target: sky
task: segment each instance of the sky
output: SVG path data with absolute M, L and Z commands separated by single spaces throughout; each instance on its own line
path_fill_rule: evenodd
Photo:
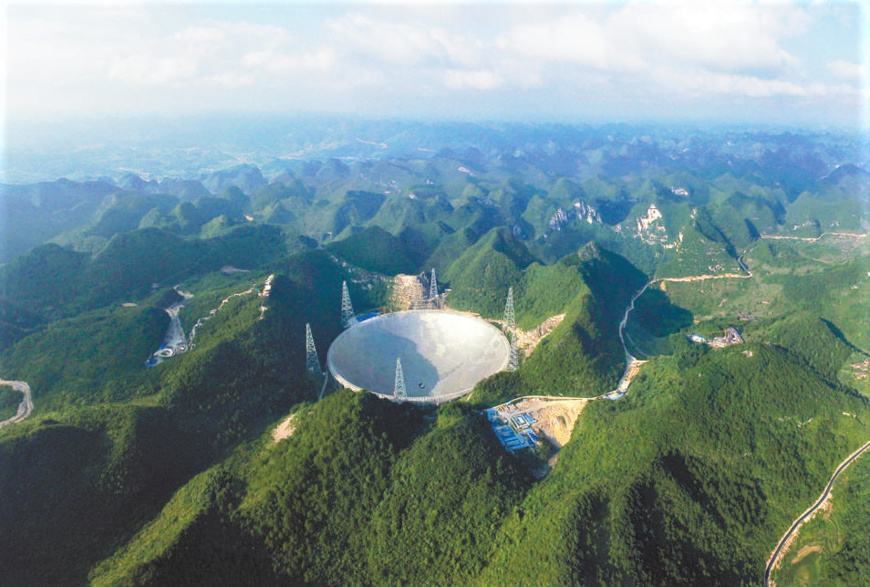
M 259 4 L 236 2 L 95 2 L 83 4 L 56 1 L 40 4 L 6 1 L 0 23 L 0 35 L 8 40 L 0 52 L 0 73 L 6 81 L 2 112 L 8 121 L 110 116 L 178 116 L 240 112 L 345 114 L 394 118 L 587 122 L 690 121 L 855 126 L 869 121 L 868 10 L 859 2 L 714 1 L 536 2 L 350 2 L 275 2 Z

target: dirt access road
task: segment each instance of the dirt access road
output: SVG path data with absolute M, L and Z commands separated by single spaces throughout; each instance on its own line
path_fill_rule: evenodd
M 33 405 L 31 389 L 26 382 L 18 381 L 8 381 L 0 379 L 0 385 L 7 385 L 12 387 L 23 394 L 22 402 L 19 405 L 16 415 L 4 421 L 0 422 L 0 429 L 6 426 L 22 421 L 28 417 L 33 410 Z

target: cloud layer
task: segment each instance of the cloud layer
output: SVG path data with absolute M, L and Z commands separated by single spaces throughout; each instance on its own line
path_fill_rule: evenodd
M 154 4 L 119 6 L 10 6 L 7 11 L 8 52 L 5 57 L 9 114 L 44 112 L 93 113 L 103 111 L 122 113 L 255 109 L 275 111 L 327 110 L 376 115 L 581 118 L 590 115 L 609 118 L 655 116 L 729 117 L 739 112 L 752 119 L 785 114 L 822 121 L 856 119 L 866 96 L 866 71 L 860 33 L 862 14 L 857 4 L 742 2 L 629 2 L 620 4 L 510 5 L 399 5 L 272 6 L 258 9 L 232 4 L 210 6 Z

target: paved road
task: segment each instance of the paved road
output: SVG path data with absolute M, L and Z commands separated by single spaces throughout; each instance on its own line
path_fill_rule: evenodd
M 623 332 L 626 326 L 630 314 L 635 308 L 635 301 L 657 280 L 653 280 L 648 282 L 631 298 L 629 306 L 626 309 L 623 317 L 619 324 L 618 331 L 618 335 L 625 352 L 627 366 L 634 358 L 629 352 L 625 341 Z
M 807 519 L 813 515 L 825 502 L 828 498 L 835 482 L 841 473 L 851 464 L 866 451 L 870 449 L 870 441 L 869 441 L 845 459 L 835 471 L 825 489 L 817 501 L 796 520 L 782 538 L 773 552 L 767 564 L 764 575 L 764 586 L 769 585 L 771 572 L 777 560 L 780 556 L 785 546 L 791 537 Z
M 31 390 L 29 386 L 26 382 L 18 381 L 7 381 L 0 379 L 0 385 L 7 385 L 12 387 L 23 394 L 22 402 L 19 405 L 16 415 L 4 421 L 0 422 L 0 428 L 22 421 L 30 415 L 33 410 L 33 406 Z

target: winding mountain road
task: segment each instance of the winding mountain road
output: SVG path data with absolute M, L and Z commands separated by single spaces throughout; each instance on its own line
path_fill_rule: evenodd
M 848 457 L 838 466 L 818 500 L 798 518 L 794 522 L 779 542 L 770 557 L 765 568 L 764 580 L 765 587 L 771 585 L 770 576 L 773 569 L 777 566 L 800 527 L 813 516 L 816 511 L 823 506 L 830 496 L 834 483 L 842 472 L 866 451 L 870 450 L 870 440 Z
M 12 387 L 23 394 L 22 402 L 19 405 L 16 415 L 4 421 L 0 422 L 0 429 L 6 426 L 22 421 L 28 417 L 33 410 L 33 405 L 31 389 L 27 383 L 22 381 L 8 381 L 0 379 L 0 385 L 7 385 Z
M 828 500 L 835 482 L 842 472 L 864 453 L 870 449 L 870 440 L 849 456 L 838 466 L 818 500 L 800 516 L 793 523 L 772 552 L 766 566 L 764 574 L 764 586 L 771 586 L 770 577 L 771 573 L 784 555 L 800 527 L 814 515 Z M 738 265 L 745 274 L 736 274 L 702 275 L 678 278 L 664 278 L 654 279 L 647 283 L 632 299 L 619 326 L 619 336 L 625 350 L 626 358 L 629 363 L 633 359 L 628 350 L 623 334 L 630 312 L 634 309 L 635 302 L 645 291 L 649 286 L 656 282 L 688 282 L 712 279 L 735 278 L 752 278 L 752 273 L 741 255 L 738 259 Z M 795 237 L 766 237 L 769 238 L 778 238 L 816 241 L 826 234 L 864 238 L 867 234 L 859 234 L 826 233 L 813 239 L 807 239 Z
M 777 235 L 760 235 L 760 238 L 771 240 L 793 240 L 807 242 L 816 242 L 827 236 L 832 236 L 844 238 L 850 238 L 857 239 L 866 238 L 870 233 L 835 232 L 823 232 L 822 234 L 816 237 L 805 237 Z

